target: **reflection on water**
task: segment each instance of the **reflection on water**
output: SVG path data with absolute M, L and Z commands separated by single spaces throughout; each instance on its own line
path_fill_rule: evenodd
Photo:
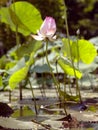
M 13 114 L 10 116 L 16 118 L 22 117 L 29 116 L 33 115 L 32 116 L 36 115 L 35 114 L 35 112 L 31 110 L 28 106 L 20 106 L 19 108 L 15 109 Z
M 37 111 L 39 112 L 37 117 L 36 119 L 41 122 L 46 121 L 47 121 L 48 118 L 50 120 L 50 124 L 56 121 L 56 123 L 62 122 L 62 123 L 65 121 L 60 118 L 63 116 L 64 116 L 64 112 L 62 108 L 60 107 L 63 105 L 59 104 L 54 104 L 56 105 L 49 105 L 45 107 L 44 106 L 40 106 L 40 109 Z M 36 116 L 34 106 L 29 106 L 23 105 L 25 106 L 20 106 L 19 108 L 15 109 L 14 114 L 13 112 L 12 117 L 16 118 L 23 117 L 23 118 L 27 117 L 32 116 L 32 119 Z M 96 121 L 94 122 L 93 120 L 92 122 L 88 121 L 83 121 L 83 118 L 82 121 L 78 121 L 79 123 L 79 124 L 78 128 L 72 128 L 69 130 L 98 130 L 98 122 Z M 65 127 L 65 129 L 62 124 L 62 128 L 57 129 L 60 130 L 60 129 L 64 130 L 68 128 Z M 40 118 L 44 118 L 43 119 L 39 119 L 40 115 L 44 115 Z M 58 114 L 59 116 L 60 114 L 59 119 L 56 119 Z M 77 106 L 81 107 L 78 105 L 76 105 L 77 108 Z M 70 108 L 72 107 L 68 107 L 68 109 Z M 56 125 L 55 123 L 55 127 L 57 127 Z M 45 118 L 42 117 L 46 116 L 45 117 Z M 67 105 L 70 106 L 72 105 Z M 52 120 L 51 118 L 52 115 Z M 79 114 L 78 116 L 80 116 Z M 39 106 L 38 107 L 39 109 Z

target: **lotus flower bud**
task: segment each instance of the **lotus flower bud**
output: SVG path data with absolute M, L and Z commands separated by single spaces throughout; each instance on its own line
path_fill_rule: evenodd
M 46 17 L 41 26 L 39 32 L 38 30 L 38 35 L 31 35 L 34 39 L 39 40 L 43 40 L 47 38 L 50 40 L 54 39 L 56 37 L 54 35 L 56 31 L 56 24 L 54 18 L 50 17 Z

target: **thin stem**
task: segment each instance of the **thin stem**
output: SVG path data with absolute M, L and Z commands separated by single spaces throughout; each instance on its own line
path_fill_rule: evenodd
M 20 99 L 21 101 L 23 99 L 22 92 L 22 84 L 20 82 L 19 87 Z
M 79 70 L 79 61 L 80 57 L 79 52 L 79 43 L 78 42 L 79 38 L 80 30 L 77 30 L 76 34 L 77 34 L 76 40 L 77 50 L 77 66 Z
M 56 84 L 58 92 L 59 92 L 59 87 L 58 82 L 55 77 L 53 71 L 52 73 L 52 69 L 49 62 L 48 57 L 48 52 L 47 54 L 48 46 L 48 40 L 46 40 L 46 60 L 50 69 L 54 82 Z
M 60 97 L 60 91 L 59 93 L 60 89 L 60 85 L 55 77 L 53 71 L 52 73 L 52 69 L 49 62 L 48 57 L 47 51 L 48 49 L 48 40 L 46 40 L 46 59 L 51 72 L 54 82 L 56 85 L 59 95 Z M 66 110 L 66 106 L 64 104 L 64 109 L 66 116 L 68 115 Z
M 79 94 L 80 102 L 82 102 L 80 91 L 78 83 L 78 79 L 77 78 L 75 69 L 74 65 L 74 61 L 73 60 L 71 47 L 70 42 L 70 38 L 69 31 L 67 18 L 66 9 L 65 1 L 63 0 L 64 7 L 64 11 L 65 21 L 66 32 L 67 34 L 68 42 L 70 50 L 71 61 L 74 73 L 76 80 L 76 86 Z
M 11 90 L 9 90 L 9 101 L 11 104 Z
M 38 115 L 37 108 L 36 100 L 35 97 L 33 89 L 31 83 L 30 79 L 28 77 L 28 80 L 31 90 L 34 101 L 34 104 L 36 115 Z
M 56 63 L 56 68 L 57 78 L 59 79 L 58 73 L 57 62 Z M 60 88 L 60 82 L 58 82 L 59 90 Z

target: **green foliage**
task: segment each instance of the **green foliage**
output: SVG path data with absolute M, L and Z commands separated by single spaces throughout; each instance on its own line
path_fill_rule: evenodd
M 3 87 L 2 75 L 1 77 L 0 75 L 0 87 Z
M 78 41 L 79 52 L 79 56 L 81 61 L 87 64 L 91 64 L 89 63 L 93 62 L 94 59 L 97 55 L 97 51 L 93 44 L 86 40 L 83 39 Z M 75 43 L 76 45 L 76 42 Z M 74 51 L 75 51 L 75 50 L 74 49 Z
M 71 76 L 75 76 L 75 72 L 76 73 L 76 77 L 80 79 L 82 77 L 82 73 L 77 69 L 76 68 L 74 69 L 71 62 L 66 59 L 64 59 L 60 57 L 58 60 L 58 63 L 65 73 Z
M 16 86 L 24 79 L 25 79 L 25 78 L 27 75 L 29 67 L 27 66 L 24 67 L 17 71 L 12 75 L 11 76 L 9 80 L 9 86 L 12 88 L 10 89 L 15 89 Z
M 15 63 L 13 67 L 9 67 L 8 72 L 7 70 L 8 74 L 12 74 L 22 68 L 26 65 L 24 56 L 23 58 L 21 58 L 16 64 Z M 12 64 L 14 62 L 10 62 L 8 65 Z M 6 66 L 7 66 L 7 65 L 6 64 Z
M 34 6 L 27 2 L 16 2 L 12 4 L 8 7 L 2 7 L 0 11 L 1 18 L 1 22 L 3 22 L 7 24 L 9 24 L 10 28 L 14 31 L 16 31 L 16 30 L 24 35 L 29 35 L 31 33 L 36 33 L 36 30 L 39 29 L 40 25 L 41 25 L 42 21 L 40 13 Z
M 70 60 L 72 57 L 73 60 L 78 62 L 81 61 L 84 63 L 89 64 L 92 62 L 93 62 L 94 58 L 96 57 L 97 53 L 96 49 L 92 43 L 86 40 L 82 39 L 78 40 L 73 40 L 75 41 L 70 40 L 70 43 L 68 43 L 68 39 L 63 38 L 63 40 L 62 40 L 64 45 L 63 46 L 62 53 L 63 51 L 65 57 L 66 55 Z
M 28 61 L 25 65 L 25 66 L 16 71 L 10 76 L 9 81 L 9 87 L 10 85 L 11 89 L 14 89 L 21 81 L 25 79 L 28 73 L 29 69 L 30 66 L 32 66 L 30 65 L 34 63 L 34 59 L 32 59 L 35 53 L 32 52 L 30 57 Z
M 6 62 L 7 64 L 7 59 L 5 55 L 3 55 L 0 59 L 0 69 L 4 69 L 5 67 Z
M 42 47 L 42 43 L 39 41 L 32 40 L 32 41 L 27 44 L 22 44 L 16 51 L 16 53 L 19 59 L 26 55 L 30 55 L 32 51 L 33 52 L 35 53 L 38 49 Z
M 19 48 L 18 49 L 16 52 L 18 51 L 18 55 L 16 55 L 20 57 L 18 58 L 20 58 L 26 55 L 30 55 L 30 58 L 26 61 L 28 62 L 25 62 L 23 57 L 20 61 L 20 62 L 17 63 L 13 68 L 9 70 L 10 74 L 11 72 L 12 74 L 9 79 L 9 87 L 10 85 L 11 89 L 13 89 L 24 79 L 25 79 L 28 74 L 30 67 L 34 62 L 34 56 L 36 52 L 42 45 L 40 42 L 32 42 L 34 43 L 30 43 L 25 45 L 24 44 Z

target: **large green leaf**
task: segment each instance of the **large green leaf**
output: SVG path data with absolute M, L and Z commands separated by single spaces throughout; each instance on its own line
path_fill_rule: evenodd
M 79 54 L 80 58 L 82 61 L 83 62 L 87 64 L 90 64 L 92 61 L 93 63 L 93 61 L 97 54 L 97 52 L 93 44 L 90 42 L 86 40 L 82 40 L 84 39 L 78 41 L 79 50 Z
M 97 53 L 96 49 L 92 43 L 86 40 L 82 39 L 77 41 L 77 40 L 72 41 L 71 39 L 69 44 L 68 41 L 69 40 L 65 38 L 61 41 L 63 41 L 63 46 L 62 51 L 64 55 L 65 56 L 66 56 L 70 59 L 74 58 L 73 59 L 73 60 L 79 62 L 80 60 L 84 63 L 89 64 L 92 62 L 93 62 L 94 59 L 97 54 Z
M 12 4 L 8 7 L 2 7 L 0 11 L 1 18 L 1 22 L 3 22 L 10 25 L 11 29 L 14 31 L 16 31 L 16 27 L 17 28 L 19 29 L 17 31 L 21 33 L 24 35 L 29 35 L 31 33 L 36 33 L 36 30 L 39 29 L 42 22 L 41 16 L 39 11 L 31 4 L 27 2 L 23 1 L 24 2 L 16 2 L 13 4 Z
M 82 76 L 82 74 L 78 69 L 74 68 L 73 67 L 71 63 L 66 59 L 64 59 L 60 57 L 58 60 L 58 63 L 65 73 L 72 76 L 75 76 L 80 79 Z
M 14 89 L 17 85 L 17 84 L 23 80 L 26 76 L 29 68 L 28 67 L 27 65 L 26 67 L 24 67 L 21 69 L 17 71 L 10 77 L 9 82 L 9 86 L 12 88 L 10 89 Z
M 26 61 L 26 65 L 13 73 L 10 77 L 9 80 L 9 85 L 11 89 L 14 89 L 21 81 L 25 79 L 28 73 L 29 69 L 30 66 L 32 66 L 30 65 L 34 63 L 34 58 L 33 60 L 34 53 L 32 52 L 28 61 L 27 63 Z
M 12 74 L 18 70 L 24 67 L 25 65 L 25 58 L 24 57 L 20 59 L 17 63 L 18 64 L 16 64 L 7 71 L 9 74 Z M 11 62 L 10 61 L 10 63 L 11 63 Z
M 71 58 L 71 50 L 72 40 L 69 41 L 67 38 L 63 38 L 62 40 L 63 44 L 62 49 L 63 55 L 69 57 L 67 58 Z

